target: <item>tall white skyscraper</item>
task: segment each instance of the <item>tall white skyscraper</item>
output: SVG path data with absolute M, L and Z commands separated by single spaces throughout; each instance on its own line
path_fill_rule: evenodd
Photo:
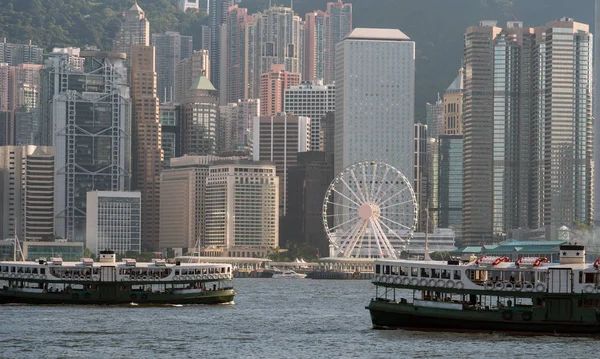
M 415 74 L 415 43 L 398 29 L 384 29 L 356 28 L 342 41 L 336 45 L 336 100 L 335 123 L 335 172 L 338 173 L 351 164 L 362 160 L 379 160 L 394 166 L 413 183 L 414 80 Z

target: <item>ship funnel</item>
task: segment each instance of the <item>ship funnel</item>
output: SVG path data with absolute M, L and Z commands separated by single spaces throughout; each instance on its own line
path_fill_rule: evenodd
M 558 248 L 560 248 L 560 264 L 585 264 L 585 246 L 581 245 L 576 245 L 569 244 L 567 245 L 562 245 Z
M 100 264 L 101 263 L 115 263 L 116 261 L 116 255 L 114 251 L 109 250 L 99 251 L 100 256 L 99 259 Z

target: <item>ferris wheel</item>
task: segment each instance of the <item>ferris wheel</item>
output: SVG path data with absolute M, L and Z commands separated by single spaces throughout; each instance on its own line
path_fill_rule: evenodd
M 376 161 L 364 161 L 350 165 L 335 177 L 328 188 L 323 203 L 323 225 L 333 248 L 335 257 L 397 258 L 399 253 L 407 247 L 412 236 L 417 219 L 418 205 L 411 183 L 399 170 L 388 164 Z

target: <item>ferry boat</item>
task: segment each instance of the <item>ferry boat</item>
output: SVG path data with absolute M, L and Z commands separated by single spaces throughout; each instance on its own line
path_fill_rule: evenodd
M 130 303 L 145 304 L 215 304 L 232 302 L 235 294 L 232 284 L 232 268 L 230 264 L 191 263 L 167 264 L 165 260 L 157 259 L 150 263 L 139 263 L 129 258 L 117 263 L 114 251 L 101 251 L 98 263 L 86 257 L 79 262 L 64 262 L 60 257 L 49 260 L 27 261 L 0 261 L 0 303 L 59 304 L 126 304 Z
M 373 281 L 376 293 L 366 308 L 370 313 L 374 328 L 398 328 L 422 330 L 459 331 L 491 331 L 525 333 L 578 334 L 600 334 L 600 258 L 592 263 L 585 263 L 585 247 L 577 244 L 560 245 L 560 263 L 551 263 L 545 258 L 520 258 L 513 262 L 507 257 L 474 257 L 467 260 L 429 261 L 380 259 L 375 261 L 375 275 Z

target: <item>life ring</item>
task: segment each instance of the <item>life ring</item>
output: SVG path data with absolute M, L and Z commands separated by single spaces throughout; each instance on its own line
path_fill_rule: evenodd
M 485 289 L 490 290 L 492 290 L 494 287 L 494 283 L 491 281 L 489 280 L 484 283 Z
M 396 278 L 395 279 L 395 284 L 401 284 L 402 279 L 398 277 Z
M 596 294 L 597 293 L 600 292 L 600 285 L 597 285 L 595 289 Z
M 531 292 L 534 288 L 533 284 L 529 282 L 525 282 L 523 286 L 523 290 L 526 291 Z
M 505 320 L 511 320 L 513 316 L 513 312 L 509 310 L 504 310 L 502 313 L 502 318 Z
M 431 287 L 435 287 L 436 285 L 436 281 L 435 279 L 431 279 L 430 281 L 429 279 L 429 286 Z
M 72 298 L 76 300 L 79 299 L 79 294 L 77 293 L 73 293 L 72 296 Z
M 456 289 L 459 289 L 460 290 L 464 288 L 464 284 L 460 281 L 459 280 L 456 284 Z
M 455 284 L 454 281 L 450 280 L 449 279 L 446 283 L 446 287 L 449 288 L 454 288 Z
M 442 287 L 446 286 L 445 285 L 445 284 L 444 280 L 441 279 L 437 281 L 437 286 Z
M 93 276 L 92 279 L 94 281 L 98 281 L 98 277 L 97 276 Z
M 412 286 L 416 286 L 418 283 L 419 282 L 417 278 L 412 278 L 410 281 L 410 282 Z
M 514 290 L 515 287 L 514 286 L 512 283 L 506 283 L 505 288 L 505 290 L 510 291 Z
M 593 286 L 588 284 L 584 287 L 584 291 L 587 293 L 592 293 L 594 291 L 594 287 Z
M 17 278 L 20 279 L 22 279 L 22 274 L 17 274 Z
M 536 291 L 539 292 L 544 292 L 546 289 L 545 285 L 541 283 L 540 283 L 536 285 Z
M 380 280 L 380 276 L 378 275 L 376 275 L 374 279 L 375 282 L 379 282 Z
M 409 285 L 410 283 L 410 279 L 408 278 L 403 278 L 402 280 L 402 284 L 405 285 Z
M 90 293 L 86 292 L 84 295 L 85 300 L 86 299 L 90 299 L 91 297 Z
M 46 279 L 46 275 L 43 274 L 39 277 L 43 280 L 45 280 Z
M 522 319 L 525 321 L 530 321 L 532 318 L 532 312 L 530 311 L 526 311 L 522 312 Z
M 494 290 L 503 290 L 505 286 L 506 285 L 502 282 L 497 282 L 494 287 Z
M 192 280 L 192 277 L 188 275 L 187 277 L 186 275 L 186 280 L 189 280 L 187 281 Z
M 141 299 L 143 300 L 147 300 L 148 298 L 148 294 L 144 293 L 141 295 Z
M 137 298 L 137 294 L 133 293 L 130 295 L 131 300 L 136 300 Z
M 427 284 L 427 279 L 422 278 L 419 283 L 421 287 L 422 286 L 426 286 Z
M 142 279 L 143 280 L 147 280 L 147 276 L 143 276 Z

